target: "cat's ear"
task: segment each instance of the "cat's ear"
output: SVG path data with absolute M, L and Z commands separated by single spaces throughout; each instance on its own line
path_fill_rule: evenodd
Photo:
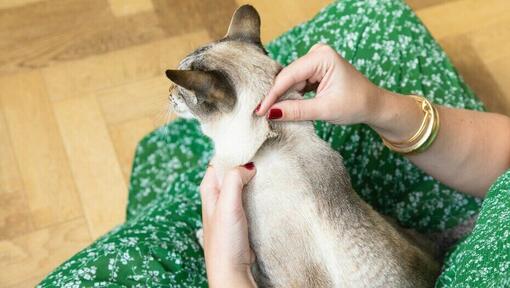
M 257 44 L 261 42 L 260 37 L 260 26 L 261 24 L 260 17 L 257 11 L 253 6 L 249 5 L 243 5 L 235 11 L 232 17 L 228 31 L 225 37 L 227 38 L 241 40 L 249 42 L 257 43 Z
M 204 101 L 210 103 L 221 103 L 223 105 L 233 106 L 235 99 L 233 96 L 233 90 L 225 76 L 218 72 L 214 71 L 179 70 L 166 70 L 166 75 L 173 83 L 186 89 L 194 92 L 200 102 Z

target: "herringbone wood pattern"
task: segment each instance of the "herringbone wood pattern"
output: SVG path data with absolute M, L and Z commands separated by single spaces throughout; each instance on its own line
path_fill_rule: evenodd
M 166 67 L 174 67 L 184 55 L 198 45 L 223 36 L 233 10 L 245 1 L 237 0 L 192 0 L 188 1 L 168 0 L 0 0 L 0 287 L 31 287 L 57 265 L 123 220 L 126 203 L 128 179 L 135 145 L 143 135 L 172 118 L 166 111 L 167 82 L 162 73 Z M 411 5 L 443 46 L 470 85 L 493 111 L 510 114 L 510 3 L 506 0 L 408 0 Z M 329 1 L 251 0 L 263 17 L 263 41 L 268 41 L 294 25 L 311 17 Z

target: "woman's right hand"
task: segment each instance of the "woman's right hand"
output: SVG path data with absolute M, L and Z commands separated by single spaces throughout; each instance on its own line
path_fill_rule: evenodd
M 268 119 L 288 121 L 315 120 L 325 120 L 335 124 L 345 124 L 368 123 L 374 115 L 370 112 L 377 107 L 380 100 L 378 96 L 382 89 L 372 83 L 343 58 L 332 48 L 324 44 L 315 44 L 308 53 L 281 70 L 277 76 L 273 86 L 268 94 L 262 101 L 256 113 L 259 117 L 267 114 Z M 316 88 L 316 98 L 305 100 L 288 100 L 275 103 L 286 91 L 292 88 L 306 92 L 312 87 Z
M 286 67 L 278 74 L 271 89 L 255 112 L 259 116 L 267 115 L 268 119 L 279 121 L 324 120 L 336 124 L 350 124 L 365 123 L 375 130 L 378 134 L 392 142 L 402 142 L 407 140 L 417 132 L 425 115 L 414 99 L 382 89 L 372 83 L 329 46 L 322 44 L 315 44 L 309 52 Z M 492 183 L 510 167 L 510 118 L 502 115 L 437 106 L 441 120 L 441 125 L 437 138 L 432 146 L 425 152 L 406 156 L 416 165 L 431 176 L 454 189 L 482 198 Z M 308 91 L 310 86 L 316 86 L 316 97 L 308 100 L 293 100 L 277 101 L 287 90 L 292 89 Z

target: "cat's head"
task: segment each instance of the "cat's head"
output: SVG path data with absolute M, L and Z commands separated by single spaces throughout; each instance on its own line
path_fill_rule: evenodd
M 251 106 L 255 107 L 270 87 L 275 74 L 279 70 L 279 65 L 268 57 L 260 39 L 260 17 L 256 10 L 250 5 L 244 5 L 235 11 L 225 37 L 215 42 L 204 45 L 190 54 L 181 61 L 177 70 L 167 70 L 165 75 L 176 85 L 172 85 L 170 98 L 175 112 L 181 116 L 195 118 L 202 122 L 212 121 L 224 114 L 230 113 L 245 106 Z
M 274 77 L 281 67 L 268 56 L 260 41 L 260 17 L 255 8 L 249 5 L 245 5 L 236 10 L 232 18 L 225 37 L 212 43 L 200 47 L 182 60 L 177 70 L 167 70 L 166 75 L 173 83 L 170 97 L 174 111 L 181 116 L 197 119 L 201 124 L 203 132 L 214 140 L 217 154 L 223 150 L 240 151 L 246 155 L 240 158 L 248 160 L 260 145 L 271 130 L 267 121 L 264 117 L 256 117 L 253 111 L 272 85 Z

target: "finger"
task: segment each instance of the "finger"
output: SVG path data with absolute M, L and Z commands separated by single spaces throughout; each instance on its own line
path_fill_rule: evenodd
M 301 100 L 288 100 L 280 102 L 272 106 L 270 110 L 276 109 L 280 109 L 282 113 L 280 118 L 276 119 L 272 119 L 272 121 L 294 121 L 317 120 L 325 120 L 322 119 L 324 112 L 323 104 L 324 98 L 311 98 L 313 99 Z
M 212 166 L 209 166 L 205 173 L 204 177 L 200 186 L 200 190 L 202 205 L 202 211 L 204 223 L 205 225 L 206 221 L 205 220 L 214 212 L 217 201 L 219 194 L 219 188 L 215 170 Z
M 322 43 L 317 43 L 315 44 L 311 47 L 307 53 L 310 53 L 319 49 L 320 48 L 327 46 L 329 45 Z
M 238 167 L 231 170 L 226 174 L 223 181 L 221 193 L 218 200 L 221 204 L 223 209 L 234 210 L 238 209 L 242 209 L 242 194 L 243 188 L 252 178 L 255 174 L 256 170 L 254 166 L 250 169 L 243 167 Z
M 261 116 L 266 114 L 268 110 L 276 101 L 280 97 L 292 87 L 306 81 L 316 74 L 317 70 L 316 67 L 321 59 L 312 53 L 309 53 L 293 62 L 288 66 L 282 69 L 280 73 L 276 77 L 272 88 L 262 101 L 259 108 L 256 112 L 257 115 Z

